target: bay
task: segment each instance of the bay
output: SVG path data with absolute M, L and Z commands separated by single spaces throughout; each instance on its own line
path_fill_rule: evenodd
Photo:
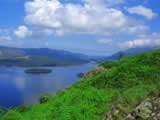
M 52 73 L 46 74 L 28 74 L 24 73 L 24 70 L 32 68 L 14 67 L 3 67 L 5 66 L 0 67 L 0 106 L 7 107 L 5 108 L 19 106 L 17 105 L 24 104 L 29 105 L 38 103 L 38 98 L 44 93 L 48 93 L 52 95 L 68 86 L 72 85 L 80 79 L 77 75 L 77 74 L 81 72 L 85 73 L 97 64 L 85 64 L 81 65 L 68 66 L 50 67 L 37 67 L 40 68 L 47 68 L 52 69 Z

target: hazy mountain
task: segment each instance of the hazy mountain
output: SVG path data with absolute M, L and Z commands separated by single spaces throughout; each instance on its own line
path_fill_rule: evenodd
M 16 48 L 0 46 L 0 65 L 10 65 L 27 66 L 44 66 L 63 65 L 80 64 L 90 62 L 91 60 L 89 57 L 89 56 L 77 53 L 74 53 L 62 50 L 58 50 L 46 48 Z
M 82 54 L 69 52 L 64 50 L 60 50 L 45 48 L 17 48 L 0 46 L 0 65 L 5 65 L 28 66 L 48 66 L 65 65 L 80 64 L 92 62 L 100 62 L 98 63 L 108 60 L 117 60 L 118 53 L 116 53 L 110 56 L 104 57 L 106 56 L 90 56 Z M 156 49 L 160 48 L 159 46 L 154 46 L 156 47 L 140 47 L 128 49 L 124 51 L 124 57 L 131 56 L 140 53 L 152 51 Z
M 134 55 L 140 53 L 149 52 L 160 48 L 160 46 L 153 46 L 151 47 L 139 47 L 127 49 L 128 50 L 123 51 L 124 53 L 124 54 L 123 58 Z M 118 54 L 118 52 L 110 56 L 101 58 L 101 60 L 105 61 L 106 60 L 117 60 Z
M 58 60 L 72 60 L 70 61 L 74 60 L 72 61 L 83 60 L 81 61 L 87 60 L 87 61 L 89 60 L 89 56 L 82 54 L 69 52 L 64 50 L 60 50 L 45 48 L 30 48 L 28 49 L 23 49 L 24 52 L 25 50 L 25 54 L 28 55 L 35 55 L 48 56 L 56 58 Z

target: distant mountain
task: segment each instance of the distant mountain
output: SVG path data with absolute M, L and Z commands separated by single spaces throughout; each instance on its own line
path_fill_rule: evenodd
M 16 48 L 0 46 L 0 65 L 6 65 L 11 66 L 9 65 L 22 66 L 48 66 L 65 65 L 80 64 L 87 63 L 91 61 L 91 59 L 89 56 L 77 53 L 74 53 L 62 50 L 58 50 L 46 48 Z
M 60 50 L 45 48 L 26 48 L 28 49 L 23 49 L 23 50 L 25 53 L 25 55 L 33 55 L 48 56 L 53 57 L 57 59 L 58 60 L 62 60 L 77 61 L 89 61 L 89 56 L 82 54 L 69 52 L 64 50 Z
M 160 48 L 160 46 L 155 46 L 151 47 L 141 47 L 131 48 L 124 51 L 123 50 L 124 54 L 123 58 L 134 55 L 141 53 L 148 52 L 155 50 Z M 110 56 L 101 58 L 103 61 L 110 60 L 117 60 L 118 54 L 118 52 Z
M 107 60 L 117 60 L 118 54 L 119 53 L 116 53 L 110 56 L 90 56 L 82 54 L 69 52 L 64 50 L 60 50 L 45 48 L 17 48 L 0 46 L 0 65 L 13 66 L 23 66 L 27 67 L 34 66 L 56 66 L 67 65 L 82 64 L 91 62 L 96 63 L 94 62 L 99 63 L 103 62 Z M 160 46 L 157 46 L 153 47 L 140 47 L 128 49 L 122 52 L 126 53 L 124 54 L 124 58 L 125 57 L 131 56 L 140 53 L 147 52 L 155 50 L 160 48 Z

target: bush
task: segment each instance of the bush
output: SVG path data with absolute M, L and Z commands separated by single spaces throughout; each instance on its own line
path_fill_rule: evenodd
M 108 69 L 118 66 L 118 62 L 114 61 L 107 61 L 105 62 L 100 64 L 99 66 L 103 66 L 104 68 L 108 68 Z
M 43 104 L 48 102 L 51 97 L 49 94 L 46 93 L 44 94 L 41 96 L 40 95 L 39 102 L 41 104 Z
M 29 110 L 29 108 L 25 105 L 23 104 L 15 108 L 16 111 L 21 112 L 25 112 Z

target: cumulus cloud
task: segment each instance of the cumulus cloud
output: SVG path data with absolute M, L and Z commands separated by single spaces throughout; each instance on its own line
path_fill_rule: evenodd
M 124 0 L 83 0 L 83 1 L 93 5 L 95 6 L 99 5 L 103 6 L 101 5 L 111 6 L 117 4 L 123 3 L 126 1 Z
M 26 23 L 33 25 L 35 25 L 47 28 L 52 28 L 55 34 L 74 33 L 87 33 L 91 34 L 100 33 L 106 34 L 104 33 L 110 29 L 113 29 L 123 27 L 126 23 L 127 19 L 125 15 L 120 11 L 115 9 L 109 8 L 103 9 L 99 9 L 94 6 L 90 4 L 85 4 L 85 6 L 73 4 L 64 4 L 66 5 L 61 4 L 58 0 L 34 0 L 34 2 L 27 2 L 25 6 L 26 6 L 26 9 L 27 15 L 25 19 Z
M 26 24 L 30 25 L 32 30 L 28 30 L 25 26 L 21 26 L 16 30 L 14 32 L 15 35 L 21 38 L 29 37 L 32 36 L 53 35 L 57 35 L 61 36 L 65 34 L 97 34 L 110 35 L 118 33 L 129 33 L 131 34 L 142 31 L 144 31 L 148 28 L 146 26 L 142 24 L 137 22 L 133 22 L 133 20 L 127 16 L 121 11 L 117 9 L 110 7 L 105 6 L 104 2 L 109 4 L 118 4 L 124 2 L 124 0 L 117 0 L 115 3 L 115 0 L 81 0 L 85 3 L 83 5 L 81 4 L 66 3 L 64 4 L 62 3 L 58 0 L 36 0 L 32 1 L 29 1 L 25 3 L 25 9 L 26 13 L 25 20 Z
M 158 15 L 152 11 L 152 9 L 144 7 L 145 6 L 138 5 L 140 6 L 135 6 L 131 8 L 126 8 L 129 13 L 132 14 L 136 14 L 141 15 L 145 17 L 150 20 L 151 19 L 152 19 Z
M 28 37 L 32 35 L 32 31 L 31 31 L 25 26 L 19 26 L 17 30 L 14 30 L 14 33 L 17 37 L 22 38 Z
M 128 41 L 119 45 L 122 47 L 124 47 L 131 48 L 137 47 L 152 46 L 159 46 L 160 44 L 160 33 L 154 33 L 151 35 L 144 35 L 138 36 L 140 37 L 136 39 L 131 41 Z
M 131 34 L 143 32 L 149 29 L 149 27 L 148 26 L 140 25 L 135 26 L 137 25 L 132 25 L 134 26 L 126 27 L 122 28 L 121 30 L 122 32 L 126 32 L 127 30 L 128 34 Z
M 150 45 L 151 41 L 150 39 L 137 39 L 135 40 L 126 42 L 122 45 L 128 48 L 138 47 L 142 47 L 145 46 Z

